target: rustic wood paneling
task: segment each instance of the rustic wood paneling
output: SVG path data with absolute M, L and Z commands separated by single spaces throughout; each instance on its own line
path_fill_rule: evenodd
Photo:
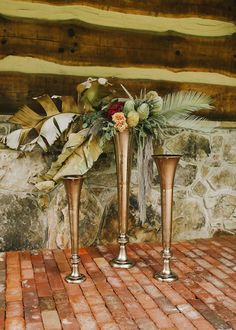
M 31 56 L 63 64 L 80 66 L 85 65 L 100 65 L 124 67 L 136 66 L 139 67 L 150 67 L 169 68 L 173 70 L 193 70 L 224 73 L 225 74 L 236 74 L 236 39 L 234 35 L 232 36 L 217 38 L 210 38 L 192 37 L 174 34 L 153 34 L 149 33 L 145 34 L 138 32 L 103 29 L 98 27 L 67 23 L 26 22 L 0 18 L 0 57 L 2 58 L 8 55 L 16 54 L 22 56 Z
M 110 11 L 112 10 L 120 12 L 156 16 L 160 15 L 167 16 L 183 17 L 190 16 L 192 17 L 199 16 L 207 18 L 227 20 L 236 20 L 236 4 L 235 0 L 195 0 L 150 0 L 146 1 L 140 0 L 121 0 L 117 1 L 111 0 L 105 0 L 101 1 L 95 0 L 89 0 L 85 1 L 79 0 L 25 0 L 25 2 L 31 2 L 60 5 L 79 5 L 90 6 L 101 9 Z
M 47 93 L 50 95 L 74 95 L 76 98 L 76 91 L 75 89 L 77 84 L 87 79 L 87 77 L 62 76 L 48 75 L 31 75 L 16 73 L 0 73 L 0 113 L 12 114 L 16 112 L 22 105 L 31 103 L 32 97 L 41 95 Z M 117 79 L 111 78 L 110 80 L 118 91 L 118 95 L 125 95 L 119 84 L 122 83 L 134 95 L 139 95 L 141 89 L 145 88 L 148 90 L 156 90 L 162 96 L 170 92 L 181 90 L 193 90 L 202 91 L 214 97 L 216 109 L 213 112 L 205 113 L 208 118 L 212 120 L 236 120 L 236 87 L 221 86 L 217 85 L 180 83 L 147 80 Z
M 71 21 L 78 22 L 84 22 L 85 24 L 96 25 L 102 27 L 139 31 L 163 33 L 173 31 L 178 33 L 197 36 L 214 37 L 219 37 L 229 35 L 236 33 L 236 25 L 231 21 L 225 21 L 207 18 L 197 17 L 189 17 L 185 15 L 182 18 L 177 15 L 172 17 L 167 17 L 158 15 L 154 16 L 121 12 L 110 10 L 102 10 L 95 7 L 80 5 L 67 5 L 61 6 L 42 3 L 35 3 L 16 0 L 1 0 L 0 13 L 2 16 L 9 17 L 14 17 L 19 19 L 38 20 L 44 21 L 63 22 Z

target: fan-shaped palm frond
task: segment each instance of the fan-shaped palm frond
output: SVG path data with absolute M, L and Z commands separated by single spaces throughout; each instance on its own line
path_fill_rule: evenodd
M 196 116 L 195 112 L 201 109 L 211 109 L 215 108 L 211 104 L 213 103 L 213 99 L 207 95 L 203 93 L 196 91 L 182 91 L 166 95 L 163 99 L 163 103 L 162 108 L 159 115 L 166 119 L 167 124 L 172 126 L 188 128 L 189 129 L 196 128 L 201 129 L 199 121 L 205 120 L 204 116 Z

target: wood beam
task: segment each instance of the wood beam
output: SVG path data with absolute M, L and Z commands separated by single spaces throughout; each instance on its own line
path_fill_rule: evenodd
M 40 4 L 64 6 L 84 6 L 91 7 L 103 10 L 134 14 L 153 16 L 187 17 L 185 16 L 192 17 L 197 16 L 214 19 L 225 20 L 225 21 L 229 20 L 236 21 L 236 4 L 234 0 L 208 0 L 206 4 L 206 0 L 170 0 L 166 1 L 160 0 L 151 0 L 147 1 L 139 0 L 121 0 L 117 1 L 111 0 L 104 0 L 102 1 L 92 0 L 23 0 L 25 1 L 13 0 L 7 1 L 5 0 L 1 0 L 1 5 L 5 7 L 14 4 L 18 9 L 18 6 L 22 8 L 22 3 L 35 3 L 36 6 Z
M 1 49 L 0 58 L 14 54 L 42 59 L 60 64 L 79 66 L 103 66 L 126 67 L 167 68 L 173 71 L 197 71 L 216 72 L 228 75 L 236 75 L 236 34 L 232 36 L 217 38 L 192 37 L 184 35 L 179 35 L 171 33 L 167 34 L 155 34 L 149 33 L 144 35 L 142 32 L 102 29 L 94 26 L 86 26 L 82 24 L 50 22 L 44 23 L 36 21 L 30 22 L 11 20 L 4 18 L 0 18 L 0 45 Z
M 10 73 L 2 73 L 0 75 L 0 113 L 11 114 L 16 112 L 22 105 L 31 103 L 32 98 L 46 93 L 50 95 L 72 95 L 76 98 L 76 85 L 86 80 L 88 76 L 69 76 L 45 74 L 45 75 L 36 74 Z M 236 110 L 235 106 L 236 102 L 236 86 L 234 87 L 194 83 L 162 81 L 158 80 L 137 79 L 129 79 L 111 78 L 110 80 L 118 92 L 118 96 L 126 96 L 119 84 L 122 84 L 129 90 L 132 95 L 139 95 L 141 89 L 151 90 L 155 90 L 162 96 L 163 96 L 171 92 L 182 90 L 192 90 L 201 91 L 211 96 L 215 99 L 215 103 L 216 109 L 211 112 L 205 112 L 206 117 L 212 120 L 236 120 Z

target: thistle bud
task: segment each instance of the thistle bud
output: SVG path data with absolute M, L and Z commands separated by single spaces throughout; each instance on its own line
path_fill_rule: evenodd
M 137 109 L 138 115 L 139 113 L 139 118 L 140 120 L 144 120 L 148 118 L 149 114 L 149 107 L 147 103 L 144 103 L 140 105 Z
M 158 98 L 155 99 L 155 102 L 153 102 L 153 106 L 152 111 L 151 109 L 152 114 L 157 114 L 162 109 L 163 101 L 163 100 L 159 95 Z
M 130 111 L 134 111 L 135 109 L 134 105 L 134 101 L 133 100 L 129 100 L 125 102 L 124 107 L 123 109 L 124 113 L 128 114 Z
M 130 111 L 128 114 L 127 119 L 127 123 L 129 127 L 134 127 L 138 125 L 139 119 L 139 115 L 136 111 L 132 110 L 134 111 Z

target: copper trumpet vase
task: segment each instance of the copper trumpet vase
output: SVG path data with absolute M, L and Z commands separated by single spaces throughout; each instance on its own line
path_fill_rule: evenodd
M 166 282 L 170 282 L 174 281 L 178 279 L 177 275 L 172 271 L 170 266 L 171 252 L 171 243 L 172 221 L 173 195 L 173 191 L 174 179 L 177 165 L 181 156 L 179 155 L 152 155 L 153 158 L 157 166 L 160 177 L 161 195 L 161 209 L 162 231 L 162 243 L 163 249 L 162 253 L 164 266 L 161 272 L 157 272 L 154 276 L 158 280 Z
M 83 182 L 83 176 L 65 176 L 63 179 L 66 192 L 67 196 L 69 213 L 70 230 L 71 238 L 71 267 L 72 269 L 71 274 L 65 277 L 66 282 L 71 283 L 79 284 L 85 281 L 86 279 L 85 275 L 81 274 L 79 270 L 79 266 L 80 258 L 78 254 L 79 239 L 78 235 L 79 219 L 80 199 Z
M 117 257 L 110 262 L 111 266 L 119 268 L 130 268 L 134 265 L 134 261 L 129 259 L 127 255 L 126 248 L 126 244 L 128 243 L 127 230 L 128 215 L 129 197 L 129 190 L 131 170 L 132 156 L 132 141 L 133 135 L 131 130 L 127 129 L 122 132 L 118 132 L 114 138 L 115 156 L 116 161 L 117 181 L 118 203 L 118 210 L 119 232 L 118 243 L 120 244 L 119 249 L 119 253 Z

